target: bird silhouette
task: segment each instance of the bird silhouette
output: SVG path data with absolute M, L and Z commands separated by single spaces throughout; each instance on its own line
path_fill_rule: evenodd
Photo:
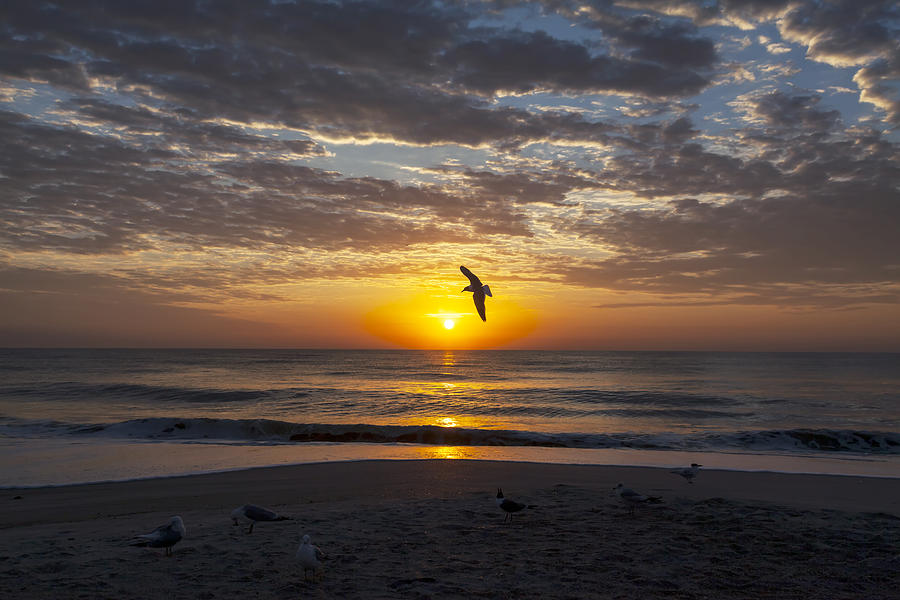
M 460 266 L 460 271 L 469 279 L 470 284 L 461 291 L 466 292 L 473 292 L 473 300 L 479 315 L 483 321 L 486 321 L 485 296 L 493 296 L 488 285 L 484 285 L 477 276 L 464 266 Z
M 511 520 L 512 514 L 527 508 L 534 508 L 534 505 L 528 505 L 514 501 L 504 497 L 503 493 L 501 488 L 498 488 L 498 492 L 496 498 L 496 502 L 499 508 L 507 514 L 503 521 Z

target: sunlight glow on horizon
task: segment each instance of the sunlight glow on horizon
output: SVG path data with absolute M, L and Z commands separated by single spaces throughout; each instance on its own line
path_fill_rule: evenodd
M 487 305 L 487 321 L 483 323 L 473 309 L 471 295 L 421 294 L 410 298 L 381 305 L 368 312 L 364 319 L 364 330 L 380 339 L 403 348 L 418 349 L 483 349 L 500 347 L 527 336 L 536 328 L 537 320 L 534 311 L 523 308 L 509 298 L 489 299 Z

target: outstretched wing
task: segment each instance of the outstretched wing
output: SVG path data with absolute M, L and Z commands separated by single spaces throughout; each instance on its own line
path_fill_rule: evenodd
M 469 280 L 472 286 L 472 289 L 479 289 L 483 286 L 479 278 L 476 276 L 468 269 L 464 266 L 460 266 L 461 271 Z
M 484 294 L 474 294 L 473 298 L 475 306 L 482 321 L 486 321 L 485 298 Z

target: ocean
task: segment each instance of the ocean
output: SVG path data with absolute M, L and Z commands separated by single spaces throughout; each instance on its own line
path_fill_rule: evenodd
M 367 459 L 460 458 L 598 464 L 681 466 L 695 462 L 714 468 L 900 477 L 900 354 L 516 351 L 0 349 L 0 487 L 52 485 L 179 475 L 293 463 Z

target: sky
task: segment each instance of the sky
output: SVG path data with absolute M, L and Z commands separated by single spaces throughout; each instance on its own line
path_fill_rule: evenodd
M 429 2 L 293 2 L 100 0 L 56 2 L 11 1 L 0 10 L 0 347 L 63 347 L 513 348 L 627 350 L 900 351 L 900 8 L 891 0 L 657 0 Z M 486 323 L 478 318 L 458 266 L 466 265 L 491 287 Z

